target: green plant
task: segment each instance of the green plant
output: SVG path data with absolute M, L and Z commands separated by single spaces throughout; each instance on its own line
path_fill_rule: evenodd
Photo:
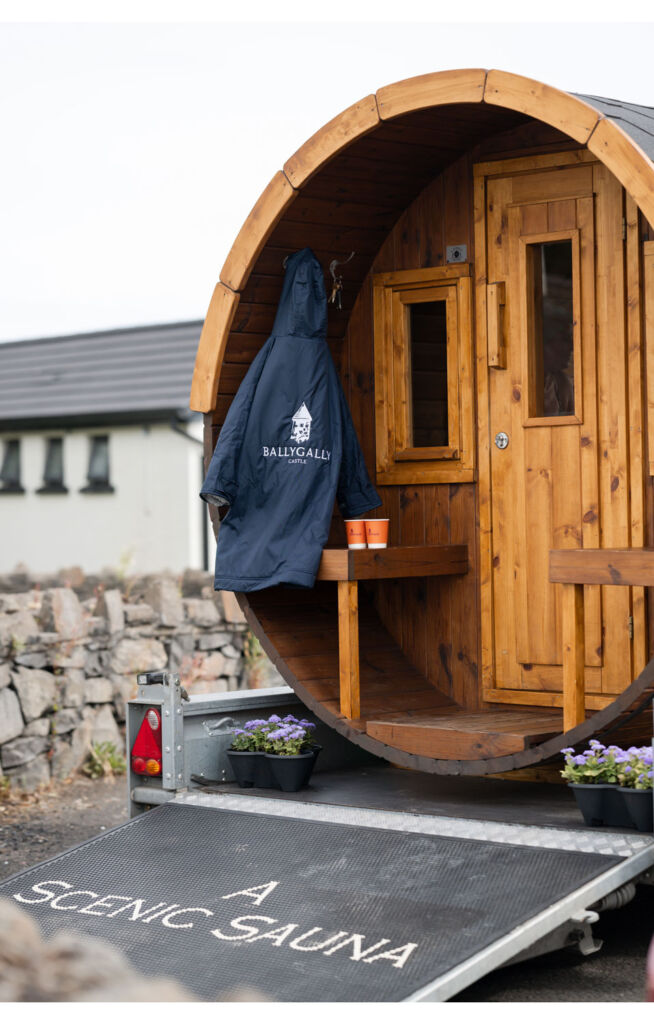
M 4 777 L 0 777 L 0 803 L 7 801 L 9 797 L 10 787 L 10 781 L 8 778 L 3 776 Z
M 315 724 L 304 719 L 299 721 L 294 715 L 287 715 L 283 719 L 273 713 L 268 720 L 256 719 L 246 722 L 243 728 L 238 728 L 233 731 L 231 749 L 236 751 L 261 752 L 291 756 L 306 752 L 312 748 L 311 732 L 315 729 Z
M 82 768 L 83 773 L 92 778 L 110 777 L 126 773 L 126 761 L 122 754 L 116 750 L 115 745 L 109 742 L 91 744 L 87 760 Z
M 606 747 L 597 740 L 593 739 L 589 744 L 589 748 L 582 753 L 576 755 L 573 748 L 566 748 L 561 751 L 565 756 L 565 767 L 561 772 L 562 777 L 569 783 L 580 784 L 616 784 L 618 780 L 618 765 L 616 761 L 616 754 L 620 749 L 616 747 Z
M 622 787 L 640 789 L 652 789 L 654 777 L 652 747 L 631 747 L 625 750 L 616 745 L 606 747 L 594 738 L 589 744 L 589 748 L 580 754 L 575 754 L 574 748 L 566 748 L 561 751 L 565 756 L 565 767 L 561 772 L 562 777 L 570 783 L 581 784 L 618 784 Z

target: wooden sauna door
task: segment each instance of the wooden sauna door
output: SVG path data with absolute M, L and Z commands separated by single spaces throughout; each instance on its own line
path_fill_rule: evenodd
M 490 593 L 481 599 L 493 618 L 484 648 L 491 650 L 483 694 L 489 701 L 561 705 L 562 659 L 560 588 L 547 581 L 550 548 L 631 546 L 634 539 L 630 497 L 629 430 L 642 429 L 629 405 L 624 291 L 623 190 L 605 168 L 585 159 L 581 162 L 485 177 L 486 257 L 486 343 L 489 469 L 486 481 L 480 472 L 480 499 L 489 503 Z M 586 587 L 586 706 L 600 709 L 633 680 L 635 666 L 644 664 L 645 626 L 641 589 Z

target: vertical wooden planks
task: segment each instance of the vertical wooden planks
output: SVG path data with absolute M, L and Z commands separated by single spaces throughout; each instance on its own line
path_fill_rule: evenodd
M 358 607 L 358 583 L 354 581 L 338 581 L 339 669 L 340 691 L 340 712 L 347 718 L 357 720 L 360 716 L 360 679 L 359 656 Z
M 642 325 L 642 299 L 639 245 L 639 210 L 633 199 L 627 195 L 625 202 L 626 238 L 626 256 L 625 265 L 626 287 L 627 348 L 629 447 L 630 546 L 638 548 L 645 545 L 645 507 L 644 484 L 645 475 L 644 424 L 643 420 L 644 404 L 643 386 L 644 372 Z M 644 587 L 633 587 L 632 593 L 633 676 L 639 675 L 647 661 L 647 637 L 645 591 Z
M 627 390 L 624 301 L 623 230 L 623 192 L 619 183 L 605 166 L 594 165 L 594 190 L 596 194 L 596 241 L 597 261 L 596 272 L 598 379 L 598 409 L 600 510 L 603 547 L 625 547 L 629 546 L 628 445 Z M 630 594 L 627 588 L 606 587 L 602 597 L 604 621 L 604 670 L 602 674 L 602 690 L 607 693 L 619 693 L 633 676 L 631 644 L 629 636 Z
M 597 344 L 595 289 L 594 202 L 592 196 L 577 199 L 577 226 L 579 230 L 582 291 L 581 298 L 581 326 L 583 373 L 582 379 L 584 420 L 580 430 L 580 458 L 582 517 L 582 547 L 595 548 L 600 546 L 599 457 L 598 441 Z M 586 654 L 586 665 L 599 667 L 602 663 L 602 627 L 601 588 L 589 585 L 584 592 Z
M 492 530 L 489 401 L 489 376 L 487 340 L 485 330 L 487 318 L 487 299 L 486 290 L 489 277 L 487 249 L 487 218 L 486 181 L 483 175 L 475 173 L 473 189 L 473 212 L 475 252 L 475 349 L 477 413 L 478 474 L 477 497 L 478 519 L 479 572 L 480 660 L 481 683 L 483 688 L 492 688 L 495 676 L 495 658 L 493 600 Z M 508 312 L 505 308 L 505 333 L 507 329 Z
M 564 733 L 585 721 L 584 678 L 585 659 L 584 618 L 583 602 L 584 598 L 584 587 L 578 584 L 562 584 L 563 597 L 562 601 L 563 613 L 563 707 Z

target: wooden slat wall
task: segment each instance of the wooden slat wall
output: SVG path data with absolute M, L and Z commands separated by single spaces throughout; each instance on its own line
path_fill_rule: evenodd
M 390 517 L 390 540 L 391 544 L 468 543 L 471 568 L 464 578 L 448 579 L 386 581 L 375 586 L 376 607 L 389 632 L 401 644 L 407 659 L 439 689 L 470 710 L 479 707 L 479 649 L 477 563 L 478 565 L 475 484 L 413 485 L 378 488 L 383 499 L 383 515 Z M 470 162 L 465 156 L 436 178 L 403 214 L 375 258 L 371 273 L 444 265 L 446 245 L 467 244 L 469 261 L 473 261 L 472 214 L 472 179 Z M 344 362 L 346 392 L 368 465 L 372 469 L 375 464 L 372 289 L 369 275 L 360 291 L 351 316 L 345 340 Z
M 226 349 L 214 411 L 205 415 L 205 459 L 208 463 L 231 400 L 252 360 L 270 334 L 283 278 L 282 260 L 289 252 L 309 244 L 326 270 L 332 258 L 357 253 L 344 270 L 343 310 L 330 307 L 328 341 L 341 375 L 370 472 L 374 474 L 375 456 L 374 384 L 371 273 L 389 270 L 444 265 L 446 244 L 467 244 L 469 261 L 474 261 L 472 222 L 472 159 L 563 149 L 572 144 L 555 130 L 499 108 L 492 110 L 464 105 L 439 110 L 436 124 L 429 110 L 386 121 L 377 131 L 344 151 L 304 185 L 268 239 L 242 291 Z M 391 520 L 390 543 L 468 543 L 471 570 L 464 578 L 388 582 L 367 587 L 389 632 L 403 647 L 409 660 L 438 688 L 472 711 L 479 707 L 479 643 L 477 501 L 475 484 L 382 487 L 383 511 Z M 335 509 L 329 544 L 345 544 L 342 519 Z M 217 509 L 210 509 L 213 521 L 218 522 Z M 654 524 L 654 497 L 649 518 Z M 466 149 L 469 154 L 450 162 Z

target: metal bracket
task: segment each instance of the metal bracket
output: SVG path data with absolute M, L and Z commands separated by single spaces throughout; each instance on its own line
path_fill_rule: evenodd
M 162 734 L 162 786 L 164 790 L 178 790 L 184 787 L 184 767 L 183 716 L 182 701 L 189 699 L 178 674 L 162 670 L 137 674 L 138 697 L 161 706 Z

